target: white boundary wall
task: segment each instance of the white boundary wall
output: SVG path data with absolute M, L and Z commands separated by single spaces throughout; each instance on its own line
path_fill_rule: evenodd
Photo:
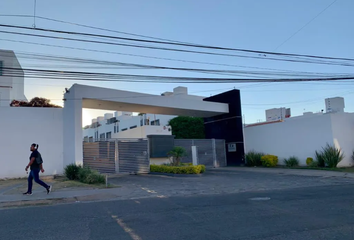
M 26 177 L 25 167 L 28 163 L 30 154 L 30 145 L 33 143 L 39 143 L 39 151 L 42 155 L 44 163 L 43 164 L 45 172 L 40 175 L 63 174 L 63 109 L 57 108 L 44 108 L 22 107 L 0 107 L 0 142 L 1 150 L 0 161 L 1 165 L 0 170 L 0 178 L 9 178 Z
M 315 150 L 321 150 L 328 143 L 341 149 L 345 156 L 338 166 L 343 167 L 352 166 L 353 162 L 351 159 L 352 152 L 354 149 L 354 113 L 332 113 L 326 114 L 296 117 L 287 119 L 283 122 L 254 126 L 245 127 L 244 130 L 246 152 L 253 150 L 278 156 L 280 165 L 284 164 L 284 159 L 294 155 L 298 157 L 301 165 L 306 165 L 306 158 L 311 157 L 315 159 Z

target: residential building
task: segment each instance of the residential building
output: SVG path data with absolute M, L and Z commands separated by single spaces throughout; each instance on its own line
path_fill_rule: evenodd
M 173 118 L 177 117 L 177 115 L 168 115 L 144 113 L 140 113 L 136 115 L 132 112 L 117 111 L 113 113 L 107 113 L 103 116 L 100 116 L 92 120 L 91 125 L 88 125 L 83 128 L 83 140 L 91 142 L 104 139 L 117 138 L 146 138 L 147 135 L 172 135 L 172 130 L 168 123 Z M 188 94 L 188 88 L 179 86 L 173 89 L 173 92 L 165 92 L 160 95 L 166 97 L 168 102 L 168 97 L 176 97 L 186 99 L 201 101 L 205 98 L 201 96 L 191 95 Z
M 12 51 L 4 50 L 0 50 L 0 107 L 9 106 L 12 100 L 17 100 L 21 101 L 22 100 L 27 101 L 27 100 L 24 94 L 24 73 L 20 64 L 16 57 L 15 53 Z
M 84 141 L 94 142 L 93 141 L 108 139 L 113 138 L 146 138 L 147 135 L 172 135 L 172 129 L 168 124 L 169 120 L 177 116 L 168 115 L 154 114 L 148 114 L 144 113 L 134 116 L 132 112 L 116 112 L 112 113 L 107 113 L 103 116 L 100 116 L 95 119 L 92 119 L 92 124 L 88 125 L 83 128 L 83 133 Z

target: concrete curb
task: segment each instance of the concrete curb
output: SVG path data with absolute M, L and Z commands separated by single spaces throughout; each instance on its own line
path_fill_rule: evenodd
M 201 177 L 204 175 L 202 174 L 179 174 L 167 173 L 153 172 L 148 173 L 151 175 L 160 175 L 164 176 L 177 177 Z
M 278 168 L 274 168 L 252 167 L 223 167 L 221 168 L 215 168 L 211 171 L 223 172 L 221 171 L 230 172 L 254 172 L 261 173 L 276 174 L 293 175 L 302 176 L 323 177 L 337 177 L 350 178 L 354 178 L 354 173 L 340 172 L 327 170 L 305 169 L 296 169 Z

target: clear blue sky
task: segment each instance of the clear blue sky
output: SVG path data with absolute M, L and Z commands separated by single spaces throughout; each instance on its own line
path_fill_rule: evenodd
M 165 1 L 161 0 L 147 1 L 142 0 L 130 1 L 107 0 L 101 1 L 70 1 L 66 0 L 56 1 L 37 0 L 36 16 L 45 17 L 126 32 L 207 45 L 216 45 L 220 46 L 292 53 L 354 58 L 354 50 L 353 43 L 354 33 L 352 25 L 354 21 L 354 0 L 337 0 L 333 5 L 316 17 L 324 9 L 334 0 L 276 0 L 258 1 L 240 0 L 208 1 L 196 0 Z M 209 96 L 234 88 L 241 89 L 243 112 L 248 123 L 266 119 L 264 109 L 279 107 L 290 107 L 293 115 L 300 115 L 304 111 L 319 111 L 324 108 L 324 99 L 328 97 L 341 96 L 345 97 L 346 111 L 353 112 L 354 89 L 351 82 L 341 83 L 326 82 L 312 83 L 214 84 L 172 84 L 79 82 L 79 83 L 155 94 L 159 94 L 180 85 L 187 86 L 191 94 Z M 180 67 L 244 70 L 253 69 L 187 63 L 130 56 L 119 54 L 111 54 L 26 44 L 12 41 L 23 41 L 93 49 L 112 52 L 178 59 L 277 69 L 329 73 L 353 73 L 353 67 L 343 67 L 326 65 L 291 63 L 275 61 L 181 53 L 85 43 L 75 43 L 62 40 L 42 39 L 0 33 L 0 49 L 9 49 L 18 52 L 40 53 L 65 56 L 134 63 Z M 34 79 L 26 79 L 25 93 L 28 98 L 38 96 L 48 98 L 60 105 L 64 87 L 70 87 L 74 82 L 45 80 L 45 82 Z M 1 0 L 0 5 L 0 14 L 33 15 L 34 0 Z M 220 75 L 211 75 L 163 70 L 131 70 L 94 69 L 90 71 L 120 73 L 200 77 L 223 77 Z M 37 19 L 36 27 L 107 34 L 111 33 L 60 23 Z M 0 17 L 0 23 L 7 24 L 32 26 L 34 18 L 12 17 Z M 47 64 L 37 60 L 20 58 L 23 67 Z M 98 112 L 85 112 L 86 124 Z M 315 19 L 280 47 L 283 42 L 313 19 Z

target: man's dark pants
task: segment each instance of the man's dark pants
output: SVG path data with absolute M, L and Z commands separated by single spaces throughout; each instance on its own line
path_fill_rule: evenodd
M 40 169 L 32 169 L 30 172 L 28 179 L 28 191 L 26 192 L 32 192 L 33 180 L 34 179 L 36 183 L 40 184 L 42 186 L 47 189 L 49 186 L 45 183 L 39 179 L 39 175 Z

